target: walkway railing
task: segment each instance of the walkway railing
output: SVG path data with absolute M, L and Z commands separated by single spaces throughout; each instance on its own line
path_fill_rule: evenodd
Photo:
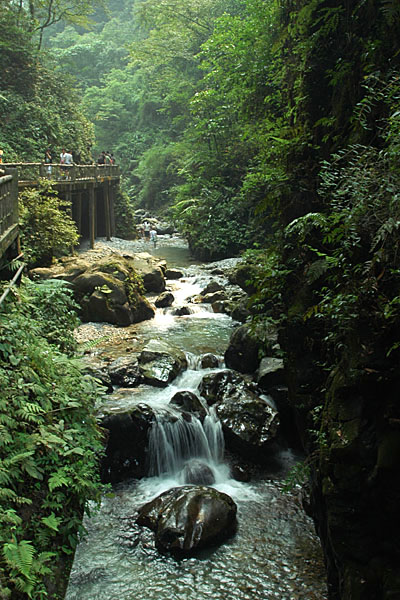
M 59 164 L 31 163 L 7 163 L 2 166 L 7 167 L 18 168 L 19 184 L 23 185 L 30 182 L 36 182 L 40 178 L 46 178 L 55 182 L 70 181 L 100 181 L 105 178 L 119 178 L 120 174 L 120 170 L 118 165 L 78 165 L 74 164 L 70 166 Z
M 1 173 L 6 173 L 0 177 L 0 257 L 18 236 L 18 182 L 17 177 L 12 175 L 9 169 L 2 170 L 7 165 L 0 165 L 2 169 Z M 16 175 L 15 170 L 14 175 Z

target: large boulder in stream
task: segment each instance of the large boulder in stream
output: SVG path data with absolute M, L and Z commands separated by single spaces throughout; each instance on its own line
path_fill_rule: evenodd
M 214 405 L 222 425 L 227 447 L 234 452 L 256 461 L 261 462 L 268 459 L 269 451 L 276 439 L 279 427 L 279 414 L 267 401 L 254 385 L 249 383 L 239 374 L 227 370 L 205 375 L 200 383 L 199 392 L 206 400 L 209 405 Z
M 165 387 L 183 370 L 187 367 L 187 362 L 185 354 L 179 349 L 159 340 L 151 340 L 143 349 L 139 357 L 139 369 L 146 383 L 159 387 Z
M 190 554 L 198 549 L 217 544 L 231 535 L 235 531 L 237 508 L 233 500 L 227 495 L 212 488 L 201 486 L 184 486 L 177 488 L 173 488 L 165 492 L 141 508 L 137 520 L 139 524 L 148 527 L 155 532 L 156 545 L 161 549 L 184 554 Z
M 131 258 L 124 257 L 116 252 L 95 261 L 79 258 L 73 258 L 65 259 L 49 269 L 33 269 L 29 275 L 34 279 L 61 279 L 69 282 L 73 289 L 75 298 L 81 307 L 81 317 L 83 321 L 106 322 L 118 325 L 125 326 L 152 318 L 156 311 L 142 294 L 142 282 L 141 273 L 135 266 L 135 261 Z
M 162 293 L 165 289 L 165 279 L 163 267 L 163 262 L 146 252 L 134 254 L 125 254 L 124 257 L 129 263 L 134 270 L 140 274 L 143 281 L 143 285 L 146 291 L 147 292 Z

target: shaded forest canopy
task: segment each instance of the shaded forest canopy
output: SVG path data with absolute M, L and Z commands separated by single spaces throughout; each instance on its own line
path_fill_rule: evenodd
M 27 4 L 6 0 L 0 15 L 0 143 L 5 162 L 42 160 L 47 145 L 57 152 L 68 145 L 85 161 L 95 159 L 101 150 L 113 151 L 124 173 L 124 190 L 132 207 L 169 214 L 187 237 L 194 255 L 209 260 L 246 252 L 256 292 L 252 299 L 252 325 L 261 337 L 271 322 L 278 328 L 289 377 L 289 396 L 303 422 L 305 447 L 313 458 L 310 473 L 314 493 L 314 512 L 325 547 L 332 598 L 371 598 L 400 589 L 392 565 L 397 550 L 380 547 L 379 540 L 373 539 L 355 566 L 349 567 L 326 522 L 332 508 L 331 482 L 335 480 L 333 431 L 342 431 L 339 418 L 331 407 L 350 390 L 377 390 L 384 381 L 386 402 L 377 407 L 373 418 L 366 412 L 372 450 L 357 457 L 364 470 L 359 482 L 361 493 L 368 480 L 376 511 L 379 486 L 395 499 L 390 483 L 398 453 L 382 468 L 381 460 L 400 412 L 389 391 L 395 389 L 400 344 L 399 209 L 400 171 L 400 9 L 397 0 L 222 0 L 118 0 L 107 3 L 74 0 L 64 12 L 65 1 L 33 0 Z M 370 576 L 367 572 L 373 545 L 379 557 Z M 390 524 L 384 520 L 375 526 L 390 537 Z M 353 524 L 361 530 L 365 524 L 355 508 Z M 367 583 L 367 597 L 357 582 L 364 578 Z M 309 381 L 303 381 L 299 371 L 311 373 Z

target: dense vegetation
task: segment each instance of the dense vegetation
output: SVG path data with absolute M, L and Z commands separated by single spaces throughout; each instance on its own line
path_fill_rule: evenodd
M 0 599 L 32 598 L 36 600 L 47 598 L 62 598 L 78 537 L 82 530 L 82 517 L 89 500 L 98 500 L 100 491 L 98 480 L 98 462 L 101 449 L 100 436 L 93 414 L 94 403 L 98 393 L 94 380 L 83 373 L 78 360 L 74 356 L 76 346 L 72 332 L 77 323 L 74 301 L 62 282 L 49 282 L 34 284 L 26 280 L 8 305 L 2 308 L 0 317 L 0 470 Z

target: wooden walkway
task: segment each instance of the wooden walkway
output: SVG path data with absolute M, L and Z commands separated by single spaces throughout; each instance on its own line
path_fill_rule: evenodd
M 18 190 L 35 187 L 39 185 L 40 180 L 46 179 L 61 197 L 71 202 L 71 216 L 75 220 L 79 233 L 82 238 L 90 239 L 90 246 L 93 247 L 96 236 L 104 236 L 110 239 L 115 232 L 114 204 L 120 181 L 120 168 L 115 165 L 77 165 L 67 166 L 58 164 L 28 163 L 8 163 L 0 165 L 0 224 L 0 257 L 6 253 L 13 244 L 18 243 Z

